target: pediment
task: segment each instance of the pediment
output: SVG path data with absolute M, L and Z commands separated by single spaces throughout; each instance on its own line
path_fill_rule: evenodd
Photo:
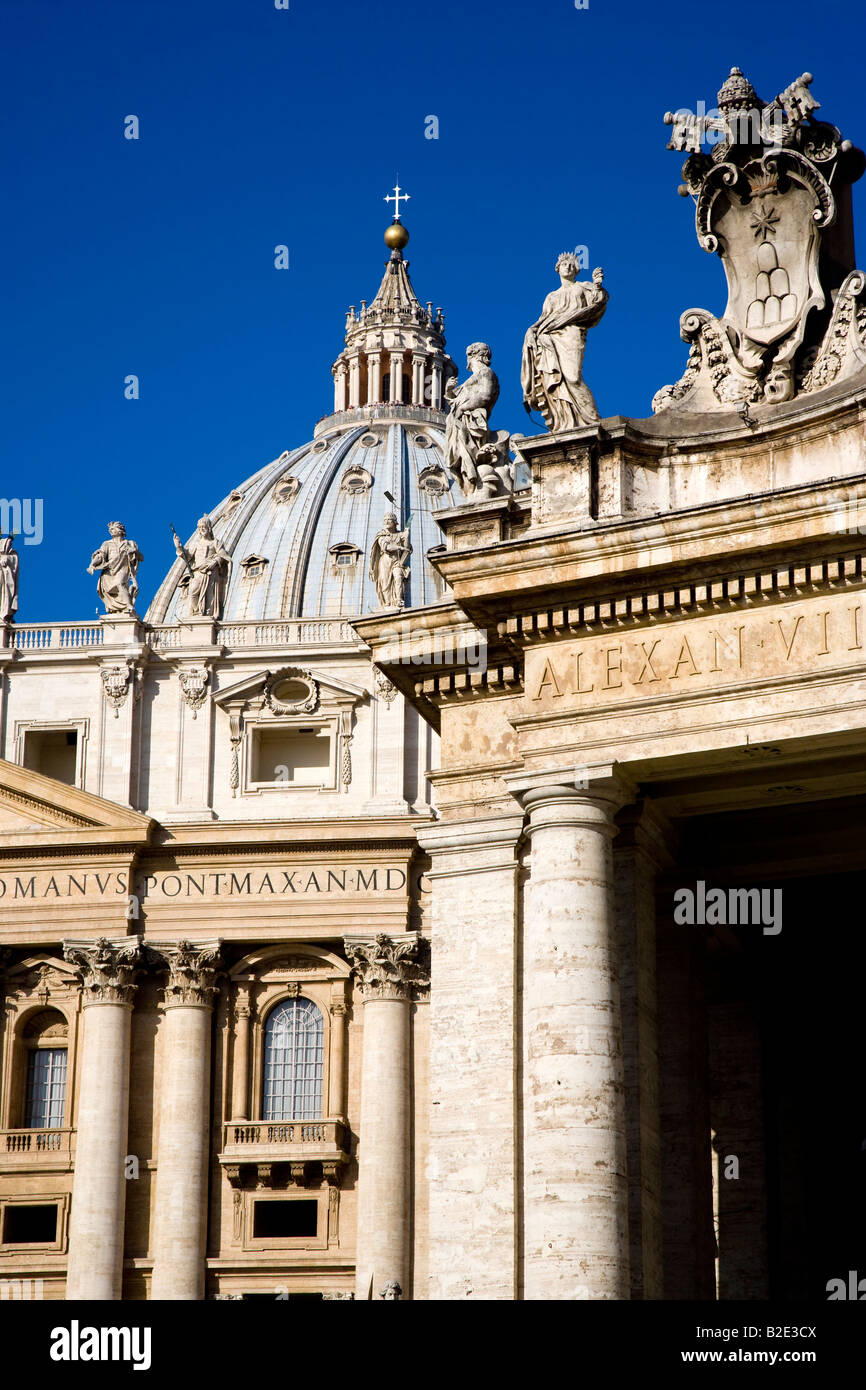
M 119 834 L 125 839 L 146 841 L 153 821 L 145 815 L 5 760 L 0 760 L 0 844 L 19 843 L 31 837 L 43 843 L 47 835 L 62 838 L 103 833 L 110 838 Z
M 253 675 L 247 676 L 216 692 L 213 697 L 215 703 L 225 709 L 240 708 L 257 697 L 264 697 L 267 690 L 281 678 L 287 679 L 296 676 L 313 684 L 324 699 L 345 703 L 347 699 L 354 704 L 364 699 L 368 693 L 365 688 L 311 668 L 292 665 L 287 667 L 262 669 Z

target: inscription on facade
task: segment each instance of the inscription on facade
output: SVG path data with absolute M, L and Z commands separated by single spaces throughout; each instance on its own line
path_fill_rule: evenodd
M 406 890 L 406 870 L 394 865 L 362 865 L 346 866 L 314 864 L 276 866 L 272 864 L 230 869 L 163 870 L 131 876 L 121 870 L 94 870 L 18 872 L 0 872 L 0 901 L 4 906 L 18 902 L 90 899 L 107 901 L 132 894 L 140 901 L 211 901 L 223 898 L 272 900 L 306 896 L 335 897 L 399 893 Z
M 705 616 L 617 634 L 613 632 L 527 652 L 526 690 L 529 701 L 552 707 L 577 701 L 591 704 L 681 693 L 754 679 L 763 679 L 863 662 L 865 624 L 863 606 L 849 592 L 802 603 L 780 605 L 759 613 L 742 612 L 728 616 Z

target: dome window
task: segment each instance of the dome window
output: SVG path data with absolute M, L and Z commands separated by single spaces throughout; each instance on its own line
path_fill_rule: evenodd
M 449 491 L 450 484 L 444 470 L 436 465 L 431 464 L 427 466 L 420 472 L 418 480 L 419 487 L 430 496 L 440 496 Z
M 352 493 L 365 493 L 371 488 L 373 480 L 371 473 L 360 465 L 354 463 L 346 469 L 341 478 L 340 487 L 341 491 Z
M 368 432 L 361 437 L 359 443 L 366 448 L 375 447 L 379 442 L 376 435 Z
M 333 565 L 339 569 L 345 569 L 356 565 L 361 553 L 360 549 L 355 545 L 347 542 L 335 545 L 330 548 L 330 553 Z
M 428 448 L 432 447 L 432 442 L 429 437 L 423 434 L 417 434 L 414 438 L 414 443 L 417 448 Z
M 299 479 L 290 473 L 285 473 L 278 481 L 274 488 L 273 497 L 278 504 L 288 503 L 295 497 L 301 486 Z
M 328 440 L 323 439 L 316 442 L 312 447 L 312 452 L 320 453 L 325 451 L 329 447 Z
M 228 516 L 232 514 L 243 499 L 243 493 L 236 489 L 231 492 L 227 500 L 223 515 Z
M 241 561 L 241 565 L 245 578 L 253 580 L 259 577 L 263 574 L 268 563 L 267 559 L 255 554 L 250 554 Z
M 292 667 L 285 667 L 268 680 L 264 693 L 265 704 L 275 715 L 288 715 L 302 713 L 312 713 L 317 707 L 319 700 L 319 686 L 308 671 Z

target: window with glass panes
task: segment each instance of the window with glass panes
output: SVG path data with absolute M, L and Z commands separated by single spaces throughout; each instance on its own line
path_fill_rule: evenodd
M 262 1112 L 264 1121 L 274 1121 L 316 1119 L 321 1117 L 322 1098 L 324 1025 L 322 1013 L 312 1001 L 299 998 L 283 1001 L 272 1010 L 267 1019 L 265 1033 Z
M 63 1048 L 36 1048 L 29 1052 L 28 1061 L 25 1112 L 25 1123 L 28 1128 L 59 1128 L 63 1126 L 64 1120 L 67 1062 L 67 1050 Z

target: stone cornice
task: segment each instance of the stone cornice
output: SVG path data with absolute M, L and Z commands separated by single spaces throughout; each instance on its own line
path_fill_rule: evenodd
M 361 988 L 365 1003 L 372 1000 L 410 1000 L 414 992 L 429 985 L 429 971 L 420 958 L 422 946 L 421 939 L 416 932 L 394 937 L 380 933 L 374 938 L 344 937 L 345 950 Z
M 567 590 L 579 595 L 580 590 L 597 593 L 600 576 L 620 582 L 619 576 L 672 573 L 690 566 L 724 563 L 724 557 L 768 554 L 773 549 L 796 553 L 819 544 L 840 553 L 857 547 L 863 536 L 845 535 L 845 506 L 862 507 L 861 524 L 866 525 L 866 472 L 852 476 L 778 489 L 745 498 L 719 500 L 652 514 L 598 518 L 576 526 L 573 520 L 542 528 L 531 528 L 517 539 L 476 549 L 443 552 L 431 558 L 454 591 L 457 608 L 483 627 L 486 612 L 505 607 L 529 607 L 534 590 L 537 602 L 545 592 L 556 592 L 562 602 Z M 359 633 L 369 641 L 367 624 L 358 624 Z
M 113 941 L 103 937 L 90 942 L 64 941 L 64 958 L 75 967 L 82 985 L 82 1005 L 113 1004 L 131 1005 L 137 987 L 133 979 L 143 966 L 139 936 Z
M 226 854 L 239 858 L 246 854 L 256 857 L 294 853 L 318 853 L 326 858 L 333 858 L 335 852 L 347 851 L 385 854 L 412 848 L 415 843 L 415 826 L 422 818 L 405 816 L 386 818 L 324 818 L 319 820 L 275 821 L 270 823 L 266 820 L 203 822 L 199 825 L 179 825 L 159 828 L 154 837 L 152 852 Z

